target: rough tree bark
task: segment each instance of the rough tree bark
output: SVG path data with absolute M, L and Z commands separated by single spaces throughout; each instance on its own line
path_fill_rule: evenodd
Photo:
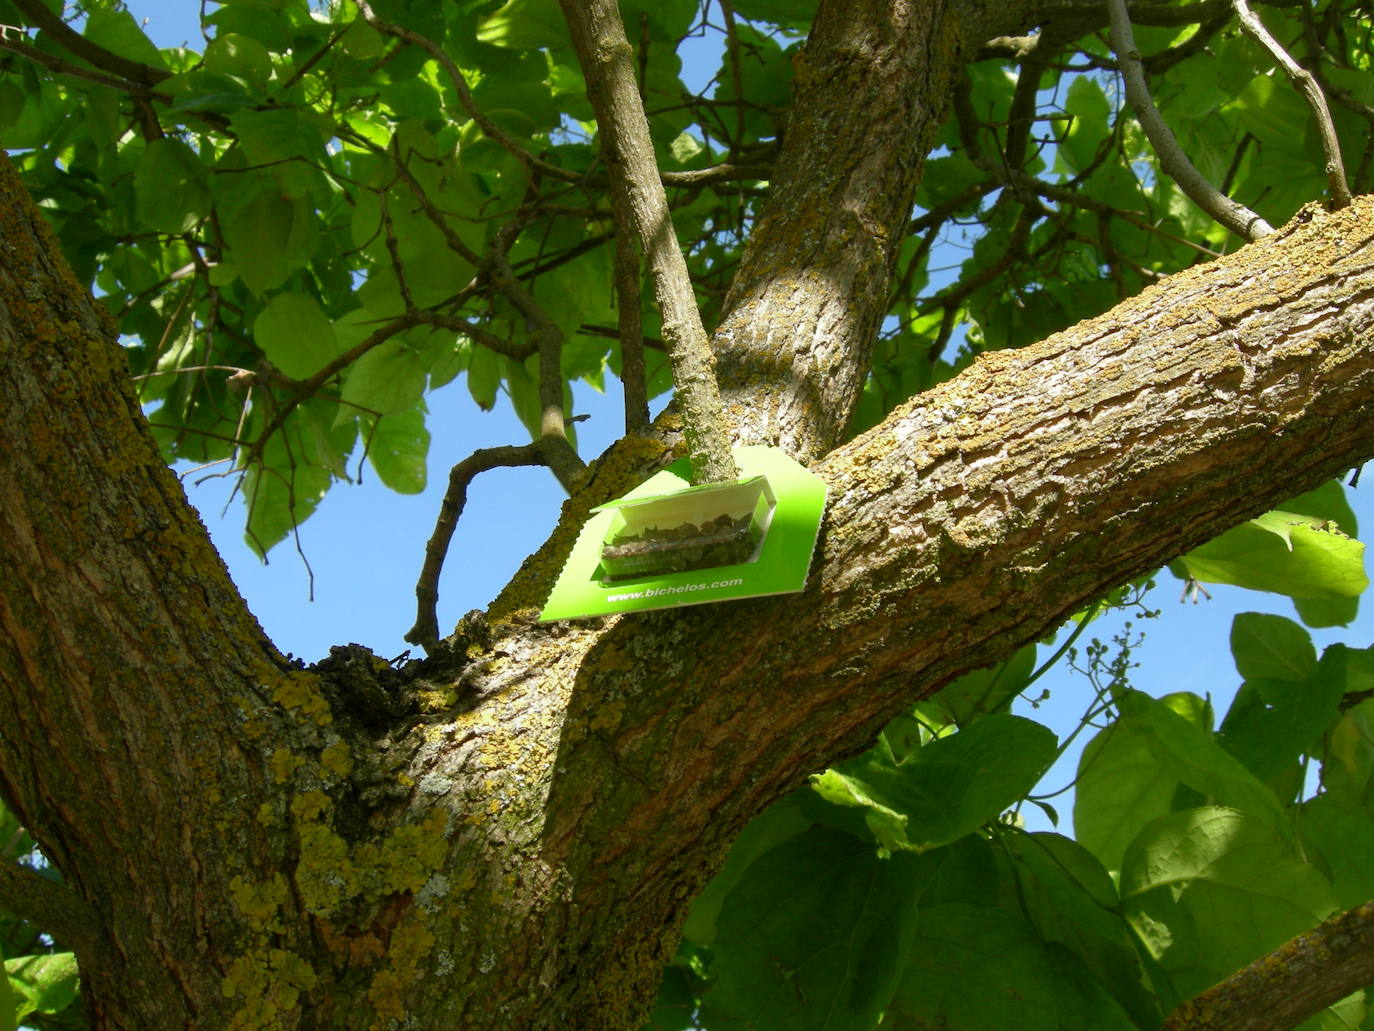
M 731 403 L 761 412 L 741 433 L 787 444 L 829 481 L 831 500 L 809 587 L 802 595 L 541 627 L 531 621 L 582 513 L 663 455 L 664 443 L 640 440 L 612 452 L 568 505 L 561 528 L 485 615 L 466 620 L 440 657 L 398 671 L 351 647 L 312 671 L 292 667 L 265 641 L 144 429 L 107 322 L 62 266 L 54 243 L 5 164 L 0 181 L 0 791 L 68 877 L 64 932 L 79 950 L 95 1028 L 635 1028 L 690 901 L 747 819 L 810 772 L 861 748 L 900 707 L 1041 634 L 1090 598 L 1373 455 L 1374 202 L 1307 218 L 1232 256 L 1176 277 L 1102 316 L 1025 350 L 992 354 L 855 441 L 831 451 L 853 403 L 889 260 L 953 68 L 984 34 L 1019 26 L 982 19 L 981 5 L 824 2 L 798 89 L 864 81 L 879 70 L 896 81 L 880 133 L 817 123 L 814 150 L 787 155 L 719 334 Z M 22 908 L 24 894 L 3 877 L 0 900 Z

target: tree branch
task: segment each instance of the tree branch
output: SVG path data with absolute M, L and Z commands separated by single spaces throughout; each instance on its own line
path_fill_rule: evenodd
M 404 636 L 405 641 L 422 646 L 431 654 L 436 650 L 440 637 L 437 619 L 438 583 L 457 524 L 465 507 L 468 486 L 479 473 L 500 467 L 517 467 L 547 464 L 539 441 L 521 446 L 508 446 L 480 449 L 452 467 L 447 488 L 433 534 L 427 543 L 422 571 L 416 586 L 417 604 L 416 622 Z
M 1129 103 L 1150 140 L 1162 168 L 1199 207 L 1220 224 L 1246 239 L 1252 241 L 1273 231 L 1273 227 L 1257 214 L 1216 190 L 1191 163 L 1152 101 L 1142 68 L 1141 56 L 1135 42 L 1124 0 L 1107 0 L 1111 21 L 1112 46 L 1117 55 Z
M 667 341 L 677 400 L 682 412 L 694 483 L 725 481 L 739 476 L 730 449 L 730 425 L 721 402 L 715 374 L 715 364 L 701 320 L 687 267 L 675 234 L 637 86 L 631 51 L 615 0 L 560 0 L 584 73 L 608 156 L 618 167 L 612 178 L 614 202 L 628 209 L 646 257 L 663 318 L 663 335 Z
M 56 73 L 68 75 L 115 89 L 143 99 L 156 99 L 169 104 L 172 98 L 167 94 L 158 92 L 143 85 L 98 71 L 90 70 L 53 56 L 26 44 L 10 40 L 0 34 L 0 49 L 20 55 Z
M 28 922 L 68 946 L 79 955 L 91 947 L 96 939 L 95 927 L 97 918 L 95 911 L 78 896 L 64 885 L 44 877 L 29 867 L 8 860 L 0 861 L 0 907 Z
M 105 71 L 149 88 L 171 77 L 173 73 L 121 57 L 91 41 L 73 29 L 41 0 L 13 0 L 14 6 L 33 24 L 74 55 Z
M 1268 1031 L 1291 1028 L 1354 992 L 1374 984 L 1374 899 L 1333 917 L 1312 930 L 1298 936 L 1180 1006 L 1166 1019 L 1161 1031 Z
M 1339 144 L 1325 96 L 1312 74 L 1296 62 L 1271 34 L 1250 8 L 1246 0 L 1231 0 L 1243 29 L 1269 52 L 1283 69 L 1295 87 L 1303 94 L 1315 116 L 1324 153 L 1326 170 L 1334 208 L 1343 208 L 1351 202 L 1351 192 L 1346 177 Z

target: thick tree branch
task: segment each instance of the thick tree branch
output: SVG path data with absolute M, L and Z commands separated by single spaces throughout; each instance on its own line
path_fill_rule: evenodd
M 1259 215 L 1216 190 L 1198 171 L 1184 152 L 1151 99 L 1124 0 L 1107 0 L 1111 21 L 1112 46 L 1117 55 L 1129 103 L 1154 148 L 1161 167 L 1200 208 L 1219 223 L 1247 240 L 1254 240 L 1273 231 L 1272 227 Z
M 730 420 L 726 419 L 716 381 L 715 364 L 702 323 L 690 277 L 672 223 L 635 77 L 631 51 L 615 0 L 560 0 L 587 83 L 607 152 L 618 167 L 611 178 L 620 195 L 615 202 L 626 207 L 640 239 L 663 317 L 663 337 L 667 340 L 677 402 L 683 414 L 684 429 L 695 483 L 726 481 L 739 476 L 730 449 Z
M 1316 928 L 1298 936 L 1179 1007 L 1166 1020 L 1161 1031 L 1271 1031 L 1291 1028 L 1358 990 L 1374 985 L 1374 900 L 1334 916 Z
M 1374 455 L 1374 430 L 1363 415 L 1374 402 L 1374 200 L 1363 197 L 1342 212 L 1307 217 L 1233 254 L 1167 279 L 1107 313 L 1028 348 L 987 354 L 955 379 L 929 391 L 814 466 L 830 486 L 830 502 L 810 585 L 803 594 L 536 628 L 522 624 L 541 603 L 587 501 L 578 494 L 548 549 L 533 558 L 489 615 L 496 635 L 486 650 L 503 658 L 490 675 L 476 672 L 470 688 L 484 697 L 530 685 L 510 671 L 545 665 L 544 688 L 567 702 L 538 829 L 521 841 L 579 886 L 576 911 L 559 909 L 573 940 L 602 942 L 593 954 L 578 954 L 579 969 L 605 969 L 612 981 L 635 977 L 636 954 L 662 960 L 672 944 L 617 923 L 629 906 L 655 929 L 681 917 L 674 901 L 697 890 L 723 846 L 749 817 L 818 768 L 861 749 L 901 709 L 963 673 L 1006 656 L 1108 590 Z M 608 999 L 585 999 L 588 1025 L 633 1026 L 635 1016 Z M 543 709 L 533 705 L 506 732 L 536 735 Z M 520 772 L 497 773 L 497 791 L 518 791 Z

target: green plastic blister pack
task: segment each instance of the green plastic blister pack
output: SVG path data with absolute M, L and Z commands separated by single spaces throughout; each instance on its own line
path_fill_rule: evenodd
M 689 462 L 682 458 L 623 497 L 593 510 L 556 582 L 540 617 L 544 621 L 691 605 L 800 591 L 804 587 L 824 510 L 826 487 L 822 480 L 775 447 L 750 446 L 733 452 L 743 477 L 728 483 L 691 487 Z

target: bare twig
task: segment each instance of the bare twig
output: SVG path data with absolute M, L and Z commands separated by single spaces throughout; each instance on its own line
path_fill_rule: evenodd
M 1231 0 L 1243 30 L 1263 46 L 1283 69 L 1296 88 L 1303 94 L 1315 116 L 1324 153 L 1326 171 L 1334 210 L 1350 205 L 1352 198 L 1341 155 L 1339 143 L 1324 94 L 1312 74 L 1302 67 L 1268 31 L 1262 22 L 1249 7 L 1247 0 Z
M 588 90 L 608 152 L 623 170 L 623 177 L 611 181 L 621 186 L 612 201 L 628 208 L 646 257 L 663 318 L 663 334 L 668 343 L 677 401 L 683 410 L 684 428 L 695 484 L 728 480 L 738 476 L 714 369 L 714 360 L 696 303 L 690 277 L 673 226 L 653 150 L 646 113 L 640 100 L 630 48 L 615 0 L 560 0 L 588 85 Z
M 1374 899 L 1337 915 L 1312 930 L 1299 935 L 1181 1006 L 1165 1021 L 1162 1031 L 1271 1031 L 1290 1028 L 1358 990 L 1374 983 Z
M 522 446 L 510 446 L 480 449 L 453 467 L 434 532 L 427 544 L 423 569 L 416 586 L 417 616 L 415 624 L 405 635 L 404 640 L 423 647 L 432 654 L 440 640 L 437 620 L 438 582 L 457 523 L 465 506 L 468 487 L 477 474 L 494 468 L 542 465 L 547 463 L 538 441 Z
M 1273 227 L 1259 215 L 1216 190 L 1191 163 L 1152 101 L 1141 64 L 1141 56 L 1135 42 L 1124 0 L 1107 0 L 1111 21 L 1111 38 L 1125 84 L 1127 99 L 1150 140 L 1162 168 L 1200 208 L 1223 226 L 1251 241 L 1273 232 Z

